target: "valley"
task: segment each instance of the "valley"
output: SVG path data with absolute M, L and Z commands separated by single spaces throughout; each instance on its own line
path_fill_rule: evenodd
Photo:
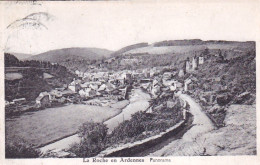
M 144 152 L 136 152 L 136 155 L 148 156 L 201 155 L 256 155 L 256 146 L 254 142 L 256 134 L 256 121 L 246 122 L 251 118 L 255 118 L 256 112 L 256 63 L 255 42 L 215 41 L 196 40 L 177 40 L 163 41 L 150 44 L 146 43 L 140 43 L 128 46 L 116 51 L 94 48 L 68 48 L 53 50 L 24 59 L 16 59 L 15 54 L 5 53 L 5 86 L 6 142 L 7 150 L 14 150 L 19 152 L 19 146 L 35 150 L 39 157 L 93 157 L 111 148 L 121 148 L 125 152 L 124 146 L 133 143 L 141 146 L 144 141 L 159 136 L 167 130 L 183 122 L 187 123 L 182 130 L 164 140 L 159 140 L 152 146 L 148 146 Z M 230 130 L 235 134 L 241 133 L 251 138 L 247 142 L 230 137 Z M 249 127 L 243 127 L 244 131 L 239 128 L 244 122 Z M 20 139 L 21 144 L 16 144 L 16 139 Z M 251 111 L 245 111 L 246 107 Z M 218 140 L 222 138 L 227 141 Z

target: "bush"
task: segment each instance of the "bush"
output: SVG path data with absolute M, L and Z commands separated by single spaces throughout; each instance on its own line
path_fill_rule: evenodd
M 157 110 L 153 113 L 151 114 L 144 112 L 138 112 L 132 115 L 131 119 L 130 120 L 126 120 L 113 130 L 112 134 L 108 137 L 108 145 L 112 145 L 116 143 L 125 142 L 130 142 L 146 138 L 150 136 L 152 136 L 158 133 L 163 131 L 179 122 L 182 118 L 182 113 L 181 109 L 178 109 L 178 102 L 176 102 L 176 106 L 170 109 L 168 108 L 163 108 L 159 110 Z
M 6 158 L 36 158 L 40 157 L 41 153 L 38 149 L 32 148 L 34 147 L 23 139 L 21 138 L 13 138 L 15 139 L 11 142 L 6 142 L 5 154 Z
M 78 135 L 81 137 L 81 141 L 79 144 L 75 144 L 71 147 L 69 151 L 73 153 L 78 157 L 90 157 L 95 156 L 101 151 L 105 148 L 106 143 L 106 139 L 107 133 L 108 128 L 102 123 L 87 122 L 80 126 L 80 127 L 78 131 Z
M 149 126 L 148 122 L 151 121 L 144 112 L 138 112 L 134 114 L 133 114 L 131 119 L 129 120 L 124 121 L 123 123 L 119 124 L 119 126 L 115 128 L 110 136 L 110 140 L 109 138 L 110 143 L 115 143 L 120 141 L 126 138 L 130 138 L 135 137 L 141 134 L 145 131 L 146 131 L 148 126 Z

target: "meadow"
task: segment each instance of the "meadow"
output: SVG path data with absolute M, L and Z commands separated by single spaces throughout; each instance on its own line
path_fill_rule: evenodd
M 102 122 L 120 113 L 122 109 L 114 108 L 104 107 L 79 104 L 73 104 L 65 106 L 53 108 L 49 108 L 44 110 L 34 112 L 26 113 L 18 117 L 10 119 L 7 118 L 5 127 L 6 129 L 6 143 L 13 141 L 15 138 L 19 137 L 23 139 L 36 146 L 38 146 L 49 143 L 56 140 L 69 135 L 75 134 L 79 126 L 88 121 L 98 122 Z

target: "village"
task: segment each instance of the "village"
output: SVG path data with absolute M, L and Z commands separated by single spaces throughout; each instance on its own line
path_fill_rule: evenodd
M 10 102 L 6 101 L 6 106 L 7 112 L 18 113 L 25 111 L 42 109 L 50 107 L 60 106 L 64 104 L 69 104 L 73 103 L 78 104 L 84 104 L 102 106 L 106 106 L 112 103 L 123 100 L 128 99 L 132 89 L 135 88 L 140 88 L 151 95 L 151 97 L 156 99 L 158 96 L 167 92 L 174 92 L 181 91 L 186 92 L 190 89 L 194 88 L 193 84 L 197 82 L 197 79 L 192 74 L 188 77 L 184 75 L 187 73 L 191 73 L 196 70 L 197 70 L 198 66 L 203 64 L 205 59 L 203 55 L 199 56 L 195 56 L 190 60 L 188 57 L 184 62 L 183 60 L 182 68 L 178 70 L 172 66 L 162 66 L 150 68 L 133 70 L 126 70 L 113 72 L 111 71 L 102 71 L 98 72 L 92 71 L 86 72 L 82 72 L 78 70 L 74 71 L 78 78 L 74 78 L 72 82 L 68 84 L 64 84 L 63 87 L 41 92 L 35 100 L 34 102 L 27 102 L 25 98 L 18 98 Z M 50 76 L 47 78 L 51 78 L 54 76 Z
M 41 164 L 50 159 L 69 158 L 93 163 L 111 158 L 117 162 L 139 162 L 139 158 L 145 162 L 156 163 L 171 161 L 177 156 L 187 157 L 210 156 L 240 156 L 257 155 L 257 69 L 256 53 L 258 40 L 256 36 L 257 19 L 256 14 L 257 3 L 207 3 L 203 4 L 191 3 L 161 3 L 106 2 L 103 6 L 100 2 L 55 4 L 37 2 L 29 3 L 3 3 L 3 31 L 1 48 L 3 52 L 3 104 L 4 120 L 1 128 L 3 145 L 4 163 L 38 158 Z

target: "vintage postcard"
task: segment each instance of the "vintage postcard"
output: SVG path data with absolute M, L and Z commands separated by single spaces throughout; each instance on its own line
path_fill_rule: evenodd
M 77 164 L 81 163 L 96 164 L 100 163 L 117 164 L 129 163 L 134 164 L 256 164 L 260 163 L 257 136 L 259 116 L 259 97 L 257 97 L 257 73 L 260 67 L 257 57 L 259 46 L 260 33 L 259 0 L 245 1 L 225 1 L 221 0 L 205 1 L 178 0 L 174 1 L 69 1 L 0 1 L 1 51 L 1 113 L 0 117 L 1 143 L 1 164 Z

